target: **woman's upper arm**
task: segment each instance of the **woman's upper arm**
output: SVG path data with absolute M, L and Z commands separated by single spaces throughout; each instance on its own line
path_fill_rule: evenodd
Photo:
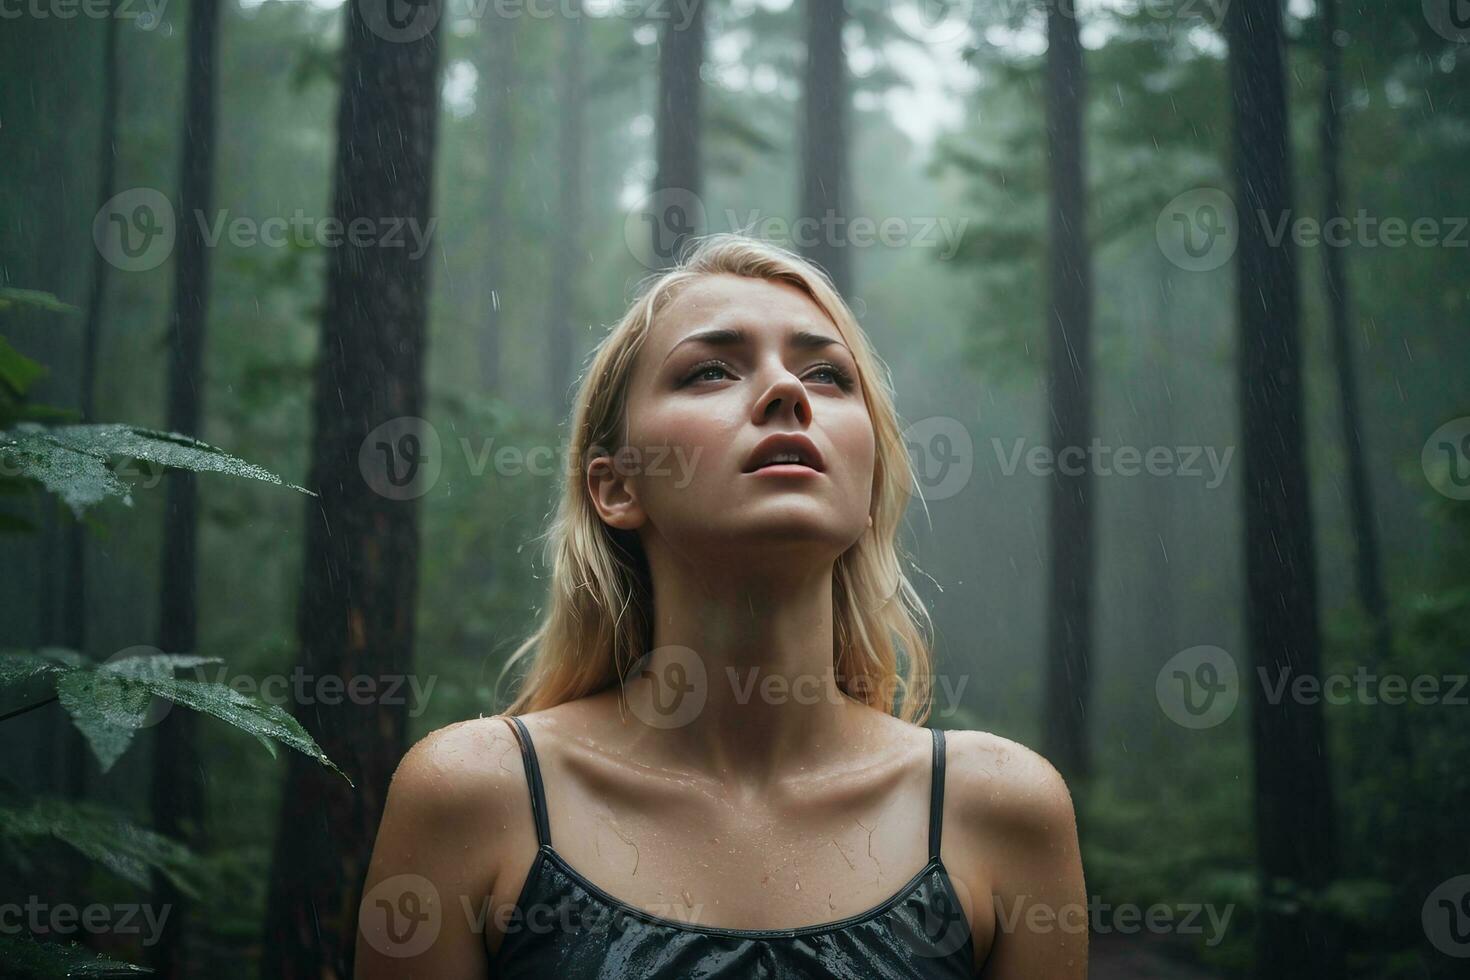
M 507 780 L 517 774 L 498 765 L 508 733 L 502 721 L 484 719 L 448 726 L 425 737 L 406 754 L 393 776 L 363 890 L 355 955 L 356 980 L 418 977 L 485 980 L 490 974 L 483 929 L 497 864 L 492 845 L 498 835 L 484 832 Z
M 1029 980 L 1040 976 L 1053 980 L 1084 980 L 1088 964 L 1088 931 L 1087 898 L 1072 799 L 1062 776 L 1040 754 L 1008 741 L 990 777 L 992 790 L 984 807 L 985 876 L 990 881 L 996 926 L 993 942 L 981 975 L 986 980 Z

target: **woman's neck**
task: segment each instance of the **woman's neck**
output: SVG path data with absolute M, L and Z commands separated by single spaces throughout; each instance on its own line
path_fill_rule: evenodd
M 623 688 L 627 704 L 648 729 L 647 748 L 666 755 L 672 765 L 707 773 L 724 783 L 758 790 L 791 768 L 793 756 L 819 758 L 844 744 L 853 733 L 856 703 L 841 692 L 833 672 L 833 566 L 799 569 L 795 563 L 754 569 L 733 563 L 717 566 L 682 567 L 677 574 L 654 574 L 653 647 Z

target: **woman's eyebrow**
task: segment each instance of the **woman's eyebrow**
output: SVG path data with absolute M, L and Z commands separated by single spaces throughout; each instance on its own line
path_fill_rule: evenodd
M 747 344 L 750 338 L 747 332 L 740 328 L 713 328 L 692 333 L 676 343 L 666 356 L 665 361 L 681 346 L 690 343 L 700 343 L 708 346 L 729 348 Z M 836 338 L 804 329 L 799 329 L 788 336 L 787 341 L 788 345 L 799 350 L 821 350 L 836 346 L 851 353 L 847 346 Z

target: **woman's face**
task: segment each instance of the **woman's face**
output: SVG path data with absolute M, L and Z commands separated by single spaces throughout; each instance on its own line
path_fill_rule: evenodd
M 617 527 L 641 529 L 645 546 L 658 547 L 650 535 L 679 552 L 698 557 L 714 544 L 726 560 L 747 549 L 753 558 L 792 548 L 815 549 L 833 561 L 867 531 L 874 470 L 875 440 L 853 354 L 830 319 L 807 295 L 788 284 L 722 274 L 691 281 L 657 317 L 634 368 L 628 403 L 628 454 L 615 467 L 598 463 L 590 485 L 605 520 Z M 751 471 L 758 445 L 775 433 L 805 436 L 820 457 L 818 470 L 790 467 Z

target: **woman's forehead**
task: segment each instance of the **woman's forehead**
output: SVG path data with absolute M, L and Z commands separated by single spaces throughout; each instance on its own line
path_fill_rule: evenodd
M 780 336 L 797 331 L 828 336 L 842 344 L 844 340 L 841 332 L 816 302 L 794 285 L 778 281 L 721 274 L 702 277 L 685 285 L 654 319 L 645 349 L 656 355 L 655 363 L 661 362 L 665 355 L 691 335 L 705 332 L 709 328 L 736 330 L 755 339 L 765 335 Z

